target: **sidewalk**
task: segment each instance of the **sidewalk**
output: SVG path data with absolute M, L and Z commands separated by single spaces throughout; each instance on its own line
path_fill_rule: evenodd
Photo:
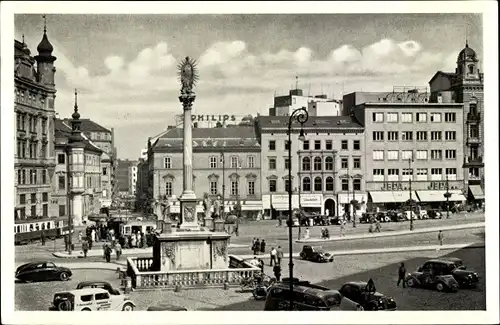
M 440 230 L 444 231 L 457 230 L 469 229 L 476 228 L 485 228 L 485 222 L 480 222 L 478 223 L 462 224 L 458 225 L 431 227 L 411 230 L 393 231 L 384 231 L 384 229 L 379 233 L 367 233 L 358 235 L 354 235 L 341 237 L 330 237 L 330 239 L 313 238 L 305 239 L 295 240 L 296 243 L 318 243 L 339 241 L 346 240 L 362 239 L 371 238 L 384 237 L 399 236 L 415 234 L 424 233 L 437 232 Z

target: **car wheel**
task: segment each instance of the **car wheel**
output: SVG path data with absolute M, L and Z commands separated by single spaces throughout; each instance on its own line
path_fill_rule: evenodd
M 60 279 L 61 281 L 65 281 L 69 280 L 69 274 L 65 272 L 62 272 L 60 275 Z
M 306 258 L 305 254 L 301 253 L 300 252 L 300 256 L 304 261 Z
M 132 311 L 134 310 L 134 306 L 130 303 L 125 303 L 122 309 L 122 311 Z
M 411 278 L 407 280 L 407 283 L 408 287 L 413 287 L 415 286 L 415 282 L 414 279 Z
M 385 218 L 385 222 L 391 222 L 391 218 L 387 216 Z
M 442 282 L 438 282 L 437 284 L 436 282 L 436 290 L 441 292 L 441 291 L 445 290 L 443 289 L 445 288 L 443 283 Z
M 64 301 L 59 302 L 57 306 L 58 310 L 63 311 L 70 311 L 72 309 L 71 302 L 67 300 L 62 300 Z

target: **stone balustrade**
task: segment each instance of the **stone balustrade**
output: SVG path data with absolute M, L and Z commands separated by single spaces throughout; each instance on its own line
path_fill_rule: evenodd
M 225 269 L 207 270 L 190 270 L 163 272 L 161 271 L 147 271 L 153 263 L 153 258 L 127 258 L 127 273 L 132 279 L 132 287 L 135 289 L 156 289 L 160 288 L 173 289 L 178 286 L 185 288 L 211 288 L 224 287 L 225 282 L 230 286 L 239 286 L 242 279 L 249 277 L 253 277 L 255 273 L 259 273 L 260 269 L 253 266 L 234 255 L 229 255 L 230 263 L 229 268 Z

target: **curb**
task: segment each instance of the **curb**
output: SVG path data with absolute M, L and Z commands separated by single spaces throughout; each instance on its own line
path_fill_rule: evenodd
M 440 230 L 444 231 L 459 230 L 469 229 L 476 228 L 481 228 L 485 227 L 485 221 L 480 223 L 475 223 L 459 225 L 442 227 L 432 227 L 419 229 L 411 231 L 407 230 L 403 231 L 389 232 L 375 233 L 368 235 L 365 234 L 361 235 L 356 235 L 344 237 L 338 237 L 327 239 L 321 239 L 319 238 L 303 240 L 305 239 L 295 240 L 295 243 L 319 243 L 351 240 L 376 238 L 385 237 L 402 236 L 415 234 L 424 233 L 436 232 Z

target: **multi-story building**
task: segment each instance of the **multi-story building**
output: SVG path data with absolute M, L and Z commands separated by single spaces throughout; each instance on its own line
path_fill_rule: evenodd
M 129 194 L 134 196 L 136 195 L 137 177 L 137 164 L 129 167 Z
M 136 194 L 135 192 L 136 200 L 136 207 L 139 211 L 143 211 L 145 213 L 149 213 L 148 209 L 149 189 L 149 165 L 147 159 L 140 158 L 137 165 L 137 173 Z
M 304 96 L 302 89 L 291 89 L 288 95 L 282 96 L 274 96 L 274 106 L 269 109 L 269 116 L 289 116 L 295 109 L 303 107 L 307 108 L 310 116 L 339 116 L 342 109 L 342 101 L 330 99 L 325 95 L 308 96 Z
M 116 166 L 116 171 L 117 189 L 120 196 L 126 196 L 133 195 L 131 192 L 131 187 L 132 171 L 134 166 L 137 166 L 137 161 L 125 159 L 126 160 L 118 159 Z M 137 178 L 137 169 L 135 172 Z
M 55 69 L 54 64 L 56 57 L 52 56 L 53 48 L 44 29 L 43 37 L 37 48 L 38 55 L 33 58 L 25 42 L 14 41 L 14 59 L 15 63 L 14 74 L 15 96 L 14 109 L 16 117 L 16 130 L 14 143 L 16 147 L 14 160 L 15 182 L 15 220 L 57 216 L 57 203 L 52 198 L 52 182 L 55 166 L 54 141 L 55 96 L 56 90 L 54 80 Z
M 81 119 L 81 124 L 82 132 L 86 138 L 88 138 L 96 146 L 103 151 L 101 158 L 101 180 L 102 194 L 100 199 L 102 207 L 110 207 L 116 190 L 116 178 L 115 174 L 116 164 L 116 149 L 114 139 L 114 128 L 108 129 L 89 119 Z M 64 121 L 68 126 L 71 122 L 68 119 L 64 119 Z
M 198 214 L 203 212 L 202 200 L 206 192 L 212 200 L 219 198 L 227 213 L 239 203 L 244 217 L 254 217 L 262 211 L 260 175 L 260 146 L 253 127 L 245 126 L 235 126 L 226 128 L 193 128 L 193 186 L 196 196 L 200 201 L 197 210 Z M 183 128 L 170 127 L 168 131 L 159 136 L 150 146 L 148 154 L 150 166 L 150 183 L 152 196 L 156 203 L 154 207 L 156 215 L 162 215 L 161 205 L 165 203 L 171 216 L 176 217 L 180 211 L 180 206 L 177 198 L 181 196 L 183 189 Z
M 461 167 L 464 155 L 463 146 L 463 104 L 450 102 L 429 103 L 429 94 L 424 95 L 414 90 L 409 92 L 403 92 L 393 97 L 387 96 L 351 108 L 351 114 L 365 127 L 365 159 L 364 164 L 368 167 L 365 175 L 366 189 L 369 194 L 368 198 L 369 208 L 381 206 L 388 208 L 404 204 L 411 198 L 424 204 L 442 204 L 446 199 L 444 194 L 448 190 L 452 195 L 449 201 L 463 201 L 464 179 Z
M 304 142 L 298 140 L 300 125 L 295 122 L 292 126 L 292 141 L 291 145 L 292 161 L 288 160 L 288 117 L 260 116 L 257 119 L 257 127 L 259 131 L 262 150 L 261 154 L 262 176 L 262 198 L 265 214 L 275 217 L 279 214 L 286 214 L 289 208 L 288 189 L 292 187 L 292 208 L 302 208 L 307 211 L 315 212 L 332 215 L 342 215 L 347 212 L 352 215 L 354 211 L 351 202 L 356 199 L 359 205 L 357 211 L 362 212 L 365 208 L 366 196 L 364 184 L 365 167 L 364 160 L 365 148 L 363 126 L 356 122 L 351 117 L 335 116 L 310 116 L 304 126 L 305 138 Z M 292 180 L 288 180 L 288 171 L 291 165 Z
M 55 175 L 53 185 L 54 190 L 53 197 L 57 203 L 58 209 L 58 216 L 66 216 L 71 215 L 75 225 L 81 225 L 83 221 L 88 220 L 88 215 L 99 214 L 101 206 L 100 200 L 102 193 L 101 182 L 101 156 L 104 152 L 99 148 L 82 133 L 75 93 L 75 110 L 69 125 L 65 120 L 55 119 L 55 151 L 57 164 L 55 168 Z
M 465 182 L 468 189 L 468 197 L 470 201 L 480 201 L 484 200 L 484 117 L 484 75 L 479 69 L 479 60 L 474 50 L 466 43 L 465 47 L 459 54 L 457 60 L 457 67 L 454 73 L 450 73 L 439 71 L 435 74 L 429 82 L 433 101 L 438 101 L 443 96 L 441 92 L 451 91 L 454 100 L 459 103 L 463 103 L 463 138 L 464 152 L 463 163 Z

